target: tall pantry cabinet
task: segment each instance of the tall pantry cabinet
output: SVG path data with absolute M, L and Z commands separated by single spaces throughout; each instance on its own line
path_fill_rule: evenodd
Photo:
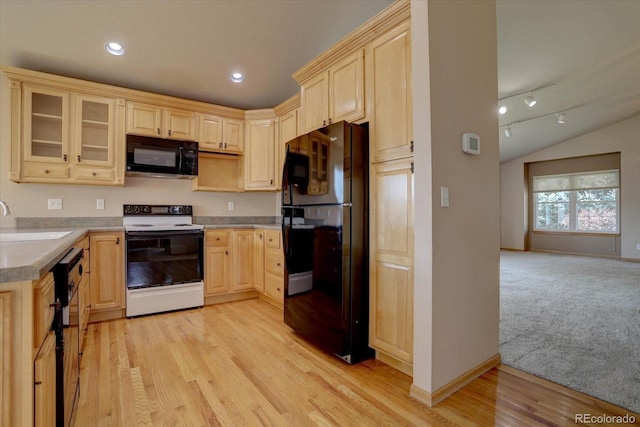
M 413 352 L 413 279 L 414 229 L 413 206 L 414 187 L 413 164 L 410 25 L 406 21 L 373 41 L 367 46 L 366 57 L 368 96 L 367 110 L 370 118 L 370 200 L 371 204 L 370 227 L 370 304 L 369 345 L 376 350 L 377 358 L 412 376 Z

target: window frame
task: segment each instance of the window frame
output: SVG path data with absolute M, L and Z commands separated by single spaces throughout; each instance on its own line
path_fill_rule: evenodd
M 620 199 L 621 193 L 619 176 L 621 172 L 617 169 L 618 182 L 616 187 L 578 188 L 580 189 L 564 189 L 541 191 L 532 191 L 532 227 L 531 231 L 535 233 L 587 235 L 620 235 L 620 209 L 621 203 Z M 578 229 L 578 191 L 601 190 L 611 189 L 615 190 L 615 203 L 616 207 L 615 230 L 597 231 L 599 230 L 582 230 Z M 569 227 L 566 229 L 542 228 L 538 228 L 538 199 L 537 194 L 542 193 L 554 193 L 565 192 L 569 193 L 568 201 L 569 209 Z M 566 173 L 568 174 L 542 175 L 533 176 L 533 179 L 537 178 L 550 177 L 562 177 L 574 175 L 579 175 L 574 173 Z M 590 171 L 579 174 L 597 173 L 605 171 Z M 558 202 L 565 204 L 567 202 Z

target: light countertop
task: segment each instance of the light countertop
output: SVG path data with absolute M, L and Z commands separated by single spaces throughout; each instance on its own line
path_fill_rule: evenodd
M 41 232 L 72 231 L 71 233 L 59 239 L 21 241 L 7 242 L 0 242 L 0 283 L 37 280 L 44 275 L 73 247 L 74 243 L 90 232 L 111 231 L 121 231 L 125 229 L 121 226 L 87 226 L 81 227 L 23 228 L 0 228 L 0 233 Z M 204 229 L 221 229 L 228 228 L 239 229 L 243 228 L 280 230 L 281 226 L 277 224 L 206 224 Z

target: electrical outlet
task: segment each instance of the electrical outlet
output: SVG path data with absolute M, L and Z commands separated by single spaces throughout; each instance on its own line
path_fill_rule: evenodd
M 228 211 L 234 211 L 235 205 L 234 207 L 234 202 L 230 201 L 229 203 L 228 201 Z
M 62 210 L 62 199 L 48 199 L 48 209 L 51 210 Z
M 101 210 L 105 209 L 105 203 L 104 199 L 96 199 L 96 209 Z

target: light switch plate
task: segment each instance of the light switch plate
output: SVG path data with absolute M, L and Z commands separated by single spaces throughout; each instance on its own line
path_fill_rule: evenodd
M 446 208 L 450 207 L 449 206 L 449 191 L 448 187 L 441 187 L 441 207 Z
M 105 209 L 105 203 L 104 199 L 96 199 L 96 209 L 101 210 Z

